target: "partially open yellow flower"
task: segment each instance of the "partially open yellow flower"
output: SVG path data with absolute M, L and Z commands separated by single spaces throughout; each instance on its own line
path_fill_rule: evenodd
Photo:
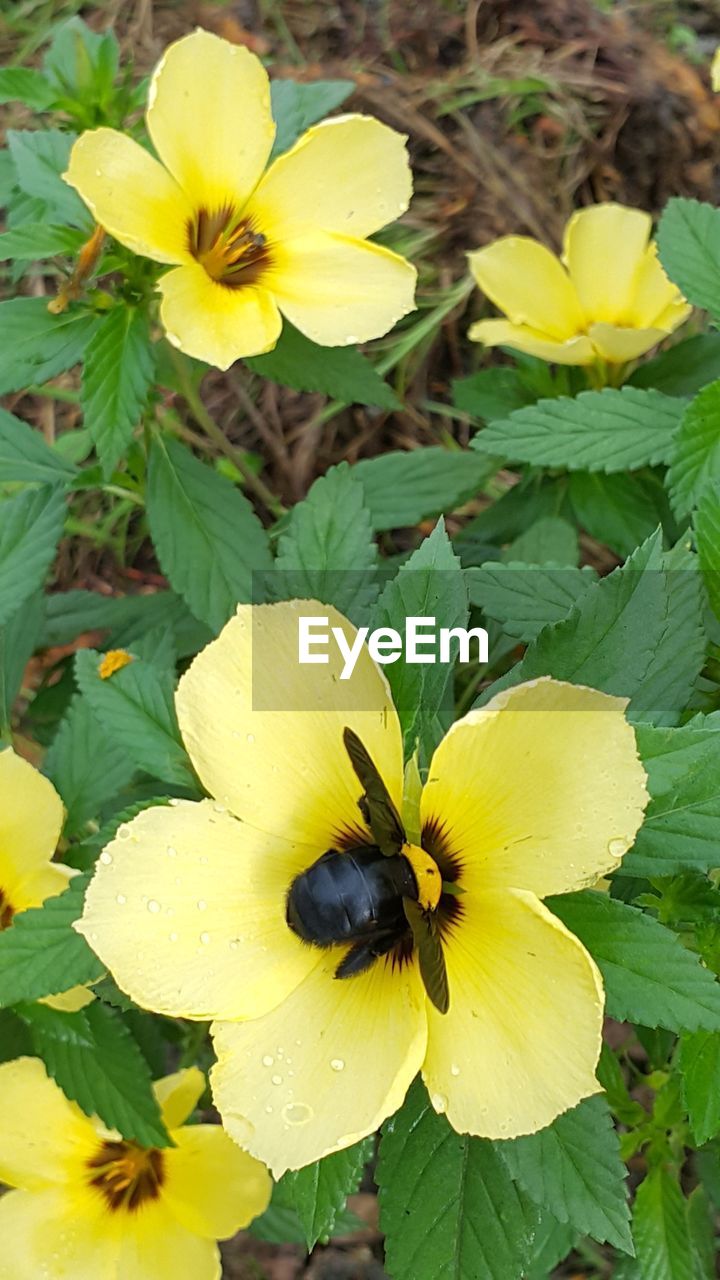
M 10 926 L 16 913 L 41 905 L 45 899 L 62 893 L 75 871 L 52 860 L 60 835 L 64 818 L 62 801 L 49 780 L 9 747 L 0 752 L 0 930 Z
M 600 1048 L 603 990 L 597 967 L 577 939 L 542 905 L 542 896 L 585 887 L 616 865 L 635 839 L 647 800 L 644 775 L 623 700 L 548 679 L 518 686 L 456 723 L 436 750 L 419 803 L 418 828 L 424 851 L 405 849 L 442 874 L 442 892 L 433 917 L 447 968 L 450 1011 L 441 1014 L 427 997 L 413 940 L 407 927 L 361 972 L 337 980 L 350 946 L 309 946 L 289 927 L 286 914 L 289 886 L 328 850 L 381 860 L 360 802 L 363 790 L 343 742 L 351 729 L 369 754 L 399 814 L 403 811 L 403 752 L 399 720 L 381 671 L 363 648 L 350 680 L 339 679 L 344 660 L 331 650 L 328 665 L 298 666 L 298 618 L 323 616 L 352 643 L 357 632 L 336 610 L 316 602 L 296 602 L 243 607 L 182 677 L 177 694 L 178 717 L 187 750 L 212 799 L 147 809 L 119 831 L 93 878 L 79 925 L 123 989 L 142 1005 L 169 1015 L 215 1020 L 212 1031 L 219 1060 L 212 1076 L 214 1096 L 230 1134 L 277 1172 L 304 1165 L 375 1130 L 399 1105 L 420 1069 L 434 1105 L 458 1131 L 499 1138 L 536 1131 L 598 1088 L 594 1074 Z
M 65 180 L 77 190 L 104 229 L 135 252 L 176 267 L 160 279 L 162 321 L 170 341 L 189 354 L 224 369 L 238 358 L 273 349 L 281 332 L 281 313 L 307 336 L 322 345 L 341 346 L 379 337 L 414 306 L 415 270 L 405 259 L 366 239 L 406 210 L 413 188 L 404 137 L 370 117 L 345 114 L 310 129 L 265 171 L 275 134 L 267 72 L 255 54 L 200 29 L 168 47 L 153 76 L 145 122 L 161 163 L 126 135 L 105 127 L 82 134 L 73 148 Z
M 692 309 L 663 272 L 654 242 L 649 241 L 652 223 L 648 213 L 608 202 L 574 212 L 565 229 L 562 261 L 543 245 L 529 237 L 507 236 L 469 255 L 471 272 L 481 289 L 508 319 L 481 320 L 470 327 L 469 337 L 490 347 L 505 346 L 563 365 L 590 365 L 599 360 L 618 365 L 636 359 L 653 347 L 686 320 Z
M 219 1125 L 183 1125 L 204 1089 L 204 1077 L 195 1067 L 157 1081 L 154 1088 L 174 1146 L 160 1150 L 144 1148 L 85 1116 L 47 1075 L 42 1062 L 31 1057 L 0 1064 L 0 1180 L 16 1189 L 0 1197 L 0 1275 L 5 1280 L 180 1280 L 220 1280 L 221 1270 L 217 1240 L 232 1236 L 267 1207 L 272 1187 L 265 1168 L 232 1142 Z

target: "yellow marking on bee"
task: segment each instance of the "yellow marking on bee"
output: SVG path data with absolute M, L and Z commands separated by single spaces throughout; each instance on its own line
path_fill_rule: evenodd
M 442 880 L 439 869 L 433 858 L 419 846 L 412 844 L 404 844 L 402 853 L 411 865 L 418 888 L 418 905 L 424 910 L 435 910 L 439 903 L 442 892 Z
M 114 650 L 109 650 L 103 657 L 98 665 L 98 673 L 101 679 L 106 680 L 133 661 L 133 656 L 123 649 L 116 649 Z

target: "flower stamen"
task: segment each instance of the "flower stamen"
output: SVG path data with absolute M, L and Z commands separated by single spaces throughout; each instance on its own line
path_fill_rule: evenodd
M 2 931 L 11 925 L 14 917 L 15 911 L 4 891 L 0 887 L 0 931 Z
M 101 1192 L 112 1211 L 133 1211 L 146 1201 L 158 1199 L 164 1178 L 164 1167 L 162 1151 L 143 1148 L 131 1141 L 104 1141 L 97 1153 L 86 1163 L 91 1175 L 89 1183 Z
M 227 205 L 212 213 L 201 208 L 193 222 L 187 222 L 188 249 L 213 280 L 232 288 L 255 284 L 271 262 L 266 236 L 256 228 L 251 218 L 239 216 L 233 206 Z

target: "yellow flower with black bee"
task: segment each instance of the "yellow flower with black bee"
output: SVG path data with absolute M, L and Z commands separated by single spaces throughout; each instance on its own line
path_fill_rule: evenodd
M 357 632 L 342 615 L 318 602 L 243 606 L 180 680 L 175 704 L 185 745 L 210 799 L 147 809 L 118 831 L 90 885 L 80 929 L 134 1001 L 164 1014 L 210 1020 L 218 1061 L 211 1078 L 215 1099 L 230 1135 L 279 1174 L 353 1143 L 376 1128 L 399 1107 L 413 1078 L 421 1071 L 434 1105 L 458 1131 L 495 1138 L 534 1132 L 599 1088 L 594 1075 L 600 1049 L 604 991 L 599 971 L 581 944 L 543 904 L 542 897 L 588 886 L 617 865 L 637 834 L 647 800 L 645 776 L 621 699 L 546 678 L 507 690 L 454 725 L 435 751 L 418 801 L 416 785 L 404 789 L 402 734 L 386 680 L 363 647 L 350 680 L 340 679 L 344 658 L 328 654 L 328 665 L 298 666 L 298 619 L 323 616 L 352 644 Z
M 153 74 L 145 122 L 159 161 L 130 137 L 106 127 L 83 133 L 74 146 L 65 180 L 79 192 L 99 224 L 130 250 L 174 268 L 160 279 L 161 319 L 170 341 L 187 353 L 224 369 L 237 359 L 272 350 L 280 335 L 283 315 L 313 341 L 326 346 L 353 344 L 383 335 L 414 306 L 415 270 L 404 258 L 367 239 L 406 210 L 413 189 L 404 137 L 372 118 L 353 113 L 330 119 L 310 129 L 285 153 L 268 165 L 275 134 L 267 72 L 255 54 L 200 29 L 170 45 Z
M 154 1090 L 173 1145 L 164 1149 L 144 1148 L 86 1116 L 47 1075 L 43 1064 L 35 1058 L 23 1058 L 0 1064 L 0 1179 L 13 1189 L 0 1198 L 0 1276 L 5 1280 L 184 1280 L 220 1280 L 221 1268 L 217 1240 L 232 1236 L 267 1207 L 272 1186 L 266 1168 L 231 1141 L 219 1125 L 184 1124 L 205 1088 L 204 1075 L 194 1067 L 157 1081 Z
M 480 288 L 507 318 L 481 320 L 472 325 L 467 336 L 489 347 L 504 346 L 559 364 L 586 366 L 601 362 L 620 365 L 636 359 L 663 340 L 689 317 L 691 309 L 675 285 L 669 281 L 658 258 L 656 244 L 650 240 L 652 221 L 647 212 L 607 202 L 574 212 L 565 228 L 561 259 L 529 236 L 506 236 L 468 255 L 471 272 Z

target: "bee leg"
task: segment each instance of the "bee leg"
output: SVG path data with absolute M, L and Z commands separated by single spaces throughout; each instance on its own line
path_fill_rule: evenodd
M 390 951 L 397 941 L 397 935 L 395 931 L 391 934 L 377 935 L 370 940 L 364 940 L 357 943 L 350 949 L 337 967 L 335 973 L 336 978 L 347 978 L 364 972 L 373 964 L 376 959 Z

